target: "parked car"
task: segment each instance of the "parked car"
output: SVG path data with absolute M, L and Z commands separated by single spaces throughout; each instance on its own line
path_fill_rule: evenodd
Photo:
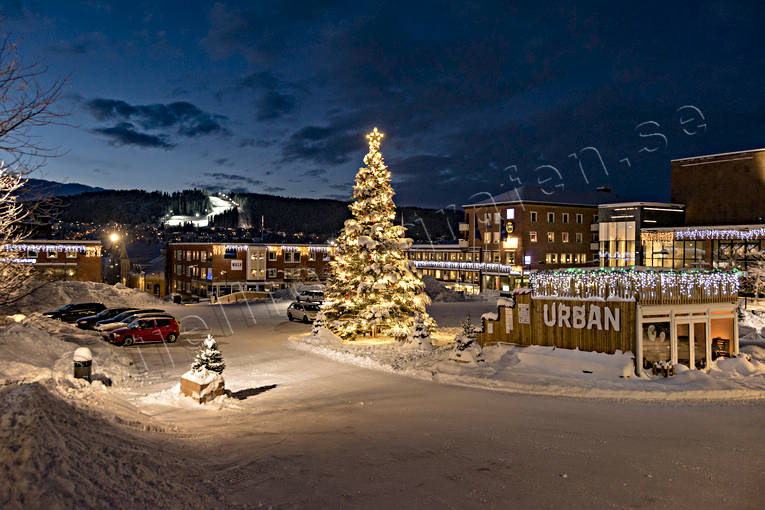
M 315 319 L 320 309 L 319 304 L 313 303 L 307 303 L 295 302 L 290 304 L 287 311 L 287 316 L 290 321 L 297 319 L 297 320 L 301 320 L 306 323 L 311 322 Z
M 299 302 L 312 302 L 319 303 L 323 302 L 324 298 L 324 294 L 322 291 L 310 290 L 304 290 L 297 294 L 296 300 Z
M 123 307 L 121 308 L 108 308 L 94 315 L 87 316 L 79 319 L 76 322 L 77 327 L 83 329 L 94 329 L 95 324 L 100 321 L 112 318 L 124 312 L 138 310 L 135 308 Z
M 173 317 L 156 317 L 152 316 L 137 319 L 126 327 L 117 329 L 109 333 L 109 341 L 117 345 L 131 346 L 135 343 L 160 342 L 165 342 L 172 343 L 176 342 L 180 335 L 180 330 L 178 322 Z
M 141 313 L 165 313 L 164 310 L 156 309 L 140 309 L 136 310 L 132 310 L 121 313 L 109 319 L 98 321 L 93 328 L 98 331 L 109 331 L 126 326 L 133 320 L 126 320 L 132 316 Z
M 120 321 L 106 325 L 107 327 L 101 330 L 104 334 L 114 330 L 129 326 L 132 323 L 139 319 L 151 317 L 154 318 L 159 318 L 157 317 L 176 319 L 173 315 L 163 312 L 148 312 L 144 313 L 135 313 Z
M 43 315 L 55 319 L 62 320 L 63 322 L 72 323 L 83 317 L 96 314 L 106 309 L 106 306 L 101 303 L 79 303 L 65 305 L 53 311 L 43 313 Z

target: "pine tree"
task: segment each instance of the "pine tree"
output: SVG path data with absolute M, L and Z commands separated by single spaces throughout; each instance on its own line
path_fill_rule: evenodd
M 463 351 L 475 344 L 476 339 L 475 328 L 472 322 L 469 313 L 466 318 L 462 323 L 462 332 L 458 334 L 455 340 L 456 342 L 456 349 L 459 351 Z
M 208 370 L 213 372 L 222 373 L 225 367 L 221 352 L 218 348 L 217 343 L 211 335 L 208 335 L 196 356 L 191 366 L 192 370 L 196 372 L 204 370 Z
M 412 241 L 404 237 L 406 228 L 392 224 L 396 216 L 390 173 L 383 161 L 380 145 L 383 134 L 375 128 L 367 136 L 370 151 L 364 158 L 365 166 L 357 172 L 352 202 L 349 207 L 354 217 L 346 221 L 338 240 L 338 248 L 327 285 L 325 316 L 331 330 L 341 338 L 348 339 L 372 333 L 374 329 L 402 340 L 408 335 L 412 316 L 422 313 L 428 331 L 436 324 L 425 312 L 430 299 L 423 293 L 424 285 L 414 264 L 406 258 L 406 252 Z
M 430 338 L 430 333 L 426 321 L 426 317 L 422 314 L 417 314 L 414 319 L 408 339 L 409 343 L 420 349 L 427 350 L 432 350 L 433 347 Z

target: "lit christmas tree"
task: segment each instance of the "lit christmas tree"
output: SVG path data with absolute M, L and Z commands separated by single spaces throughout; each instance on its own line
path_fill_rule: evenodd
M 204 341 L 191 366 L 193 372 L 200 372 L 204 370 L 215 372 L 219 374 L 223 372 L 225 365 L 222 356 L 222 354 L 218 348 L 217 343 L 211 335 L 208 335 Z
M 396 216 L 390 173 L 383 161 L 379 146 L 384 135 L 375 128 L 367 137 L 370 151 L 364 158 L 365 166 L 357 172 L 352 202 L 349 207 L 354 217 L 346 221 L 338 240 L 338 248 L 328 282 L 324 312 L 329 329 L 342 338 L 350 339 L 360 335 L 370 335 L 375 331 L 402 340 L 407 337 L 416 315 L 423 314 L 423 321 L 429 332 L 436 324 L 425 311 L 430 299 L 424 294 L 424 284 L 414 264 L 406 258 L 406 252 L 412 241 L 404 237 L 406 228 L 392 224 Z

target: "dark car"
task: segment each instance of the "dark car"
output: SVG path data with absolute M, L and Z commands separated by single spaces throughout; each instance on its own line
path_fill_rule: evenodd
M 106 309 L 106 306 L 101 303 L 80 303 L 65 305 L 53 311 L 43 313 L 43 315 L 55 319 L 62 320 L 63 322 L 72 323 L 76 322 L 78 319 L 96 314 Z
M 83 329 L 94 329 L 95 324 L 100 321 L 110 319 L 124 312 L 137 310 L 136 308 L 123 307 L 119 308 L 108 308 L 96 314 L 81 318 L 76 321 L 77 327 Z
M 93 327 L 99 331 L 116 329 L 108 325 L 121 322 L 131 316 L 140 313 L 165 313 L 164 310 L 156 309 L 133 309 L 121 313 L 111 318 L 96 322 Z
M 135 343 L 162 342 L 174 343 L 180 335 L 180 330 L 179 325 L 176 320 L 170 317 L 146 317 L 135 320 L 128 326 L 124 328 L 120 328 L 110 332 L 108 339 L 112 344 L 129 346 Z

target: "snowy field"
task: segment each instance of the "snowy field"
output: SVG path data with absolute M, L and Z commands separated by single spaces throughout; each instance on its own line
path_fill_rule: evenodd
M 424 356 L 398 346 L 358 346 L 313 345 L 300 341 L 311 326 L 286 321 L 286 302 L 225 305 L 160 305 L 182 319 L 184 335 L 177 344 L 120 348 L 105 344 L 95 335 L 34 314 L 57 306 L 67 292 L 52 290 L 43 307 L 28 303 L 0 329 L 0 378 L 9 382 L 0 389 L 0 446 L 0 508 L 74 507 L 299 508 L 597 508 L 608 507 L 757 508 L 762 506 L 765 406 L 755 393 L 763 375 L 739 373 L 741 367 L 718 367 L 721 374 L 681 374 L 673 378 L 622 379 L 625 357 L 503 346 L 484 350 L 482 363 L 465 367 L 445 359 L 447 339 L 468 312 L 475 319 L 494 308 L 490 301 L 435 303 L 430 310 L 445 330 L 433 355 Z M 227 364 L 223 374 L 229 394 L 204 407 L 179 397 L 175 388 L 207 332 L 214 333 Z M 71 353 L 83 344 L 95 352 L 97 382 L 91 385 L 71 379 Z M 699 400 L 691 394 L 706 387 L 727 392 L 734 400 Z M 113 289 L 90 289 L 91 294 L 109 296 Z

